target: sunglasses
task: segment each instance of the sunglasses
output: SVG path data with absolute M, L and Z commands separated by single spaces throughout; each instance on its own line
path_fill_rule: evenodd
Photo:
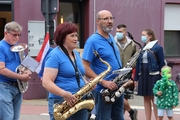
M 20 38 L 21 34 L 13 34 L 9 32 L 8 33 L 15 37 L 18 36 L 19 36 Z

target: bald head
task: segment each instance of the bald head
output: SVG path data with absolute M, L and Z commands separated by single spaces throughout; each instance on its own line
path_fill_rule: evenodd
M 98 12 L 96 17 L 98 17 L 95 19 L 102 18 L 106 15 L 111 15 L 112 16 L 111 12 L 107 10 L 102 10 Z

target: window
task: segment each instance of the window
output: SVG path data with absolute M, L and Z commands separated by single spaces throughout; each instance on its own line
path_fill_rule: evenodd
M 166 57 L 180 57 L 180 46 L 179 48 L 180 42 L 180 13 L 179 15 L 180 11 L 180 5 L 178 4 L 166 4 L 165 6 L 165 10 L 164 21 L 165 19 L 164 26 L 164 52 Z
M 179 48 L 180 42 L 180 31 L 167 31 L 169 30 L 165 31 L 164 42 L 164 48 L 165 48 L 164 50 L 165 56 L 174 57 L 180 56 L 180 46 Z
M 79 41 L 77 47 L 80 47 L 80 44 L 79 44 L 81 41 L 82 36 L 81 36 L 82 34 L 80 30 L 81 26 L 80 15 L 81 11 L 80 13 L 80 3 L 78 2 L 60 2 L 59 7 L 59 14 L 58 12 L 57 17 L 59 21 L 56 22 L 59 24 L 65 22 L 71 22 L 77 25 L 78 29 L 78 38 L 80 42 Z

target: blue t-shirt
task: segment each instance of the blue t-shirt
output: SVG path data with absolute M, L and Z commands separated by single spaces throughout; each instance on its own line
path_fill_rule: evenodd
M 98 57 L 97 58 L 93 52 L 94 50 L 98 52 L 99 55 L 102 59 L 110 64 L 112 68 L 111 72 L 110 72 L 103 78 L 106 80 L 111 80 L 117 76 L 117 74 L 112 74 L 112 71 L 120 69 L 122 66 L 122 64 L 120 58 L 119 50 L 112 35 L 110 34 L 109 33 L 109 38 L 107 39 L 103 37 L 99 34 L 96 31 L 96 33 L 90 36 L 86 42 L 85 45 L 83 52 L 82 58 L 85 60 L 89 61 L 91 64 L 90 66 L 91 68 L 97 75 L 101 73 L 106 70 L 107 70 L 107 65 L 106 65 L 100 61 Z M 98 84 L 95 90 L 98 91 L 99 91 L 104 88 L 103 87 L 102 85 Z M 114 47 L 114 51 L 113 48 L 113 47 L 109 44 L 112 43 Z
M 20 65 L 21 61 L 20 62 L 19 52 L 13 52 L 9 49 L 13 46 L 11 45 L 9 45 L 5 40 L 1 40 L 0 43 L 0 62 L 4 62 L 5 63 L 5 67 L 10 70 L 14 72 L 16 72 L 16 68 Z M 0 82 L 10 82 L 8 81 L 12 82 L 16 82 L 17 80 L 18 79 L 9 78 L 0 74 Z
M 52 50 L 47 57 L 46 61 L 45 62 L 45 68 L 53 68 L 58 69 L 58 72 L 54 82 L 57 86 L 66 91 L 68 91 L 72 93 L 73 94 L 77 92 L 80 88 L 79 89 L 78 83 L 76 77 L 75 70 L 71 62 L 66 54 L 57 46 L 57 47 Z M 80 58 L 80 54 L 75 50 L 74 49 L 74 53 L 76 61 L 79 74 L 80 80 L 80 87 L 83 87 L 85 84 L 84 79 L 83 81 L 82 77 L 85 73 L 85 71 L 84 67 L 82 63 L 82 59 Z M 51 93 L 49 94 L 49 98 L 61 98 L 61 97 Z

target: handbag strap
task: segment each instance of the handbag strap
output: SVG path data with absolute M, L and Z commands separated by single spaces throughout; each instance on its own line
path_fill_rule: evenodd
M 153 51 L 149 49 L 147 49 L 148 51 L 152 53 L 156 60 L 157 60 L 157 58 Z

